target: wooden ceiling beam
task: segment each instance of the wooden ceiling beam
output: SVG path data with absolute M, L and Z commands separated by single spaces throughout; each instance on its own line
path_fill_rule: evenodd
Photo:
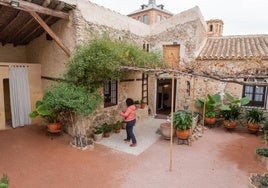
M 10 0 L 0 0 L 0 5 L 6 6 L 9 7 L 16 9 L 25 11 L 30 12 L 28 11 L 33 11 L 38 13 L 47 15 L 64 19 L 69 20 L 69 14 L 58 10 L 55 10 L 38 5 L 27 1 L 17 1 L 19 2 L 19 6 L 18 7 L 14 7 L 10 5 Z
M 71 52 L 70 51 L 62 42 L 57 36 L 50 28 L 46 23 L 37 13 L 33 11 L 29 11 L 29 12 L 33 17 L 44 29 L 55 41 L 63 50 L 68 56 L 69 57 L 71 56 Z

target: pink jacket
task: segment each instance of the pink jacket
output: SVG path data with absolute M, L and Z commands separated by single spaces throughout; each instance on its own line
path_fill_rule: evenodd
M 120 115 L 124 117 L 126 122 L 128 122 L 134 120 L 136 117 L 136 113 L 135 115 L 136 106 L 134 105 L 130 105 L 132 106 L 129 106 L 125 112 L 121 112 Z

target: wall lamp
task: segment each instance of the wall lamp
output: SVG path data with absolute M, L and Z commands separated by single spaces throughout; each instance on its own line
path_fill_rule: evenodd
M 19 7 L 19 1 L 17 0 L 11 0 L 10 3 L 11 6 L 14 7 Z

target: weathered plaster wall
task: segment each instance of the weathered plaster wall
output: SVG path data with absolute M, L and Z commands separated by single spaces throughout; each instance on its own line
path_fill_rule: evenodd
M 67 63 L 69 58 L 62 49 L 58 46 L 54 40 L 51 41 L 47 40 L 45 34 L 43 34 L 32 42 L 26 47 L 27 61 L 30 63 L 37 63 L 41 64 L 42 69 L 41 70 L 41 76 L 56 78 L 61 77 L 66 67 L 66 63 Z M 61 20 L 52 26 L 51 28 L 54 32 L 67 47 L 72 51 L 75 47 L 75 42 L 73 34 L 74 30 L 71 19 L 69 23 L 68 21 Z M 42 78 L 42 85 L 44 90 L 51 82 Z
M 1 45 L 0 48 L 0 62 L 12 62 L 25 63 L 27 62 L 26 53 L 26 47 L 24 46 L 20 46 L 14 47 L 13 45 L 9 44 L 8 44 L 4 46 Z

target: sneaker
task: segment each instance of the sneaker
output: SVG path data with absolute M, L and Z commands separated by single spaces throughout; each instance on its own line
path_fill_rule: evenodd
M 130 140 L 128 139 L 124 139 L 125 142 L 130 142 Z
M 129 147 L 134 147 L 138 144 L 135 143 L 133 143 L 129 145 L 131 146 Z

